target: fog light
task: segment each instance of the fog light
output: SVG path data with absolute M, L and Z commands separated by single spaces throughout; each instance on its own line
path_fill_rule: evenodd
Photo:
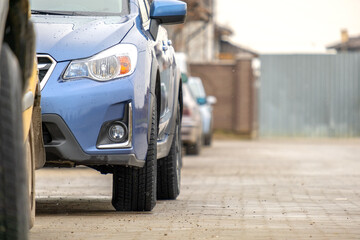
M 127 133 L 127 129 L 125 125 L 123 123 L 119 122 L 114 122 L 116 123 L 111 124 L 108 131 L 110 140 L 114 142 L 122 142 L 126 137 Z

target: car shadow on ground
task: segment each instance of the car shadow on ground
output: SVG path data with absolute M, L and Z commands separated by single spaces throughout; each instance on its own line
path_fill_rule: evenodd
M 79 214 L 83 215 L 104 214 L 128 214 L 129 212 L 116 212 L 111 203 L 111 199 L 107 198 L 96 198 L 98 199 L 88 197 L 80 198 L 73 198 L 65 197 L 67 198 L 57 197 L 51 197 L 47 198 L 36 199 L 36 216 L 47 215 L 55 215 L 59 214 L 60 215 L 64 214 L 69 215 L 75 215 Z M 131 212 L 133 214 L 151 214 L 144 212 Z

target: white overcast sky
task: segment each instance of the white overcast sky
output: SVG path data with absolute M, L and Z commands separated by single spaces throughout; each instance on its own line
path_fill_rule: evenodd
M 326 46 L 335 42 L 340 41 L 340 33 L 341 29 L 347 29 L 350 36 L 360 36 L 360 0 L 216 0 L 216 16 L 217 22 L 221 25 L 229 27 L 234 31 L 234 35 L 230 38 L 233 42 L 252 49 L 261 53 L 319 53 L 326 52 Z

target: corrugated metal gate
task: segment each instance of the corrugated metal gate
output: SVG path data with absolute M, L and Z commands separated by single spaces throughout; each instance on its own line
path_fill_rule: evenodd
M 260 56 L 261 64 L 260 111 L 259 113 L 260 127 L 260 136 L 267 137 L 360 137 L 360 53 L 353 54 L 323 55 L 264 55 Z

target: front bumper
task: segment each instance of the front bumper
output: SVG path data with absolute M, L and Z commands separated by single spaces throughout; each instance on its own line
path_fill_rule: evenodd
M 121 165 L 137 167 L 143 167 L 146 161 L 137 159 L 135 155 L 130 153 L 126 154 L 100 155 L 90 155 L 85 153 L 80 146 L 62 118 L 60 116 L 53 114 L 45 114 L 42 118 L 43 122 L 45 139 L 51 136 L 52 141 L 45 143 L 47 161 L 70 161 L 80 165 Z
M 148 147 L 148 133 L 150 101 L 151 97 L 149 83 L 151 82 L 146 77 L 145 65 L 139 64 L 135 72 L 131 75 L 127 77 L 107 82 L 99 82 L 87 79 L 82 79 L 71 81 L 62 81 L 62 75 L 70 61 L 65 62 L 58 62 L 54 68 L 48 81 L 43 84 L 42 95 L 42 104 L 43 121 L 53 126 L 52 121 L 56 121 L 55 124 L 66 138 L 64 139 L 58 139 L 54 142 L 45 145 L 46 151 L 48 156 L 46 160 L 68 160 L 77 164 L 90 165 L 104 165 L 109 164 L 114 165 L 143 166 L 145 161 Z M 111 146 L 105 142 L 98 142 L 102 128 L 106 123 L 126 118 L 126 107 L 130 102 L 132 106 L 132 128 L 130 134 L 131 139 L 131 144 L 114 144 Z M 59 117 L 61 121 L 55 119 L 50 116 L 55 116 Z

